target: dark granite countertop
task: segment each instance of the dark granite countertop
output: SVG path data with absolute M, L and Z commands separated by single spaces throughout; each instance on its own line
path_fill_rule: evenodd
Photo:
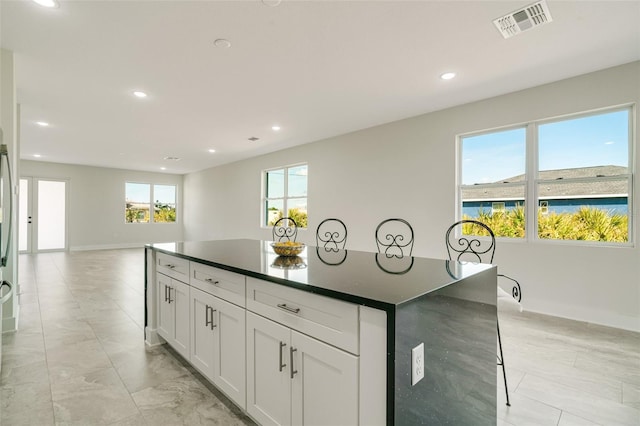
M 235 239 L 236 240 L 195 241 L 147 244 L 148 248 L 230 271 L 343 300 L 386 310 L 393 310 L 398 306 L 464 278 L 492 268 L 489 264 L 462 263 L 455 261 L 417 257 L 389 258 L 382 254 L 350 250 L 330 251 L 321 247 L 307 246 L 298 258 L 279 258 L 272 250 L 270 241 Z

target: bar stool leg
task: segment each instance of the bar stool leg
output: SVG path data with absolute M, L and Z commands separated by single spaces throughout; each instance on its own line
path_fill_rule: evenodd
M 506 404 L 507 406 L 511 406 L 509 396 L 507 381 L 506 372 L 504 362 L 503 352 L 502 348 L 500 331 L 499 327 L 499 323 L 497 320 L 497 330 L 499 349 L 500 353 L 498 357 L 498 363 L 502 368 L 505 388 L 506 398 Z

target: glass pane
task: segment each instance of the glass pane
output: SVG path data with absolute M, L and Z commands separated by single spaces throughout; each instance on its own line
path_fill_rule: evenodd
M 307 198 L 300 198 L 298 199 L 288 199 L 288 217 L 293 218 L 299 228 L 307 228 Z
M 125 217 L 125 221 L 128 223 L 145 223 L 149 222 L 150 201 L 150 184 L 130 183 L 126 183 L 126 194 Z
M 154 185 L 154 197 L 155 201 L 154 206 L 154 222 L 163 223 L 176 222 L 176 186 L 170 185 Z
M 308 169 L 307 165 L 303 165 L 299 166 L 288 168 L 288 197 L 303 197 L 307 196 L 307 173 Z
M 629 114 L 627 110 L 596 115 L 546 124 L 539 126 L 539 161 L 540 179 L 554 179 L 605 176 L 614 176 L 628 173 L 629 131 Z
M 486 186 L 478 185 L 462 188 L 462 218 L 477 220 L 489 226 L 497 237 L 525 238 L 525 185 Z M 472 232 L 470 227 L 468 232 Z
M 542 239 L 577 240 L 616 242 L 628 242 L 628 179 L 620 179 L 585 182 L 564 182 L 542 183 L 538 185 L 538 236 Z
M 18 251 L 26 251 L 29 249 L 28 244 L 28 240 L 30 231 L 29 226 L 29 213 L 28 209 L 29 189 L 29 181 L 26 179 L 20 179 L 19 215 L 19 228 L 18 237 L 19 241 L 18 246 Z
M 65 235 L 66 233 L 66 183 L 57 181 L 38 181 L 38 238 L 38 250 L 63 249 L 66 247 Z
M 280 169 L 266 172 L 266 198 L 280 198 L 284 197 L 284 169 Z
M 283 212 L 284 206 L 283 200 L 267 200 L 266 205 L 266 210 L 265 208 L 266 213 L 265 222 L 266 226 L 273 226 L 277 220 L 283 217 Z
M 516 129 L 475 136 L 466 137 L 462 139 L 462 185 L 468 185 L 486 183 L 523 181 L 525 170 L 526 134 L 526 128 Z

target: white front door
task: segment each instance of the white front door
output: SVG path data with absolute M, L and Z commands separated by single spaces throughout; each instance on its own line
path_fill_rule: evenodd
M 67 250 L 67 182 L 63 180 L 23 177 L 20 181 L 18 241 L 19 245 L 19 251 L 23 253 L 60 250 Z

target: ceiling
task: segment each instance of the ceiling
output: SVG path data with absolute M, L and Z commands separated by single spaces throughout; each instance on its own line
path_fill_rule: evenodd
M 570 77 L 640 59 L 640 1 L 547 1 L 553 22 L 504 40 L 491 21 L 529 4 L 533 1 L 281 1 L 273 0 L 215 1 L 59 1 L 59 8 L 46 9 L 28 0 L 0 0 L 1 46 L 14 52 L 17 95 L 21 108 L 21 157 L 25 159 L 160 172 L 183 174 L 361 129 Z M 456 79 L 445 81 L 438 77 L 447 70 L 457 73 Z M 216 39 L 227 39 L 232 47 L 215 47 Z M 149 95 L 141 100 L 131 94 L 138 89 Z M 49 127 L 38 126 L 37 121 L 49 122 Z

